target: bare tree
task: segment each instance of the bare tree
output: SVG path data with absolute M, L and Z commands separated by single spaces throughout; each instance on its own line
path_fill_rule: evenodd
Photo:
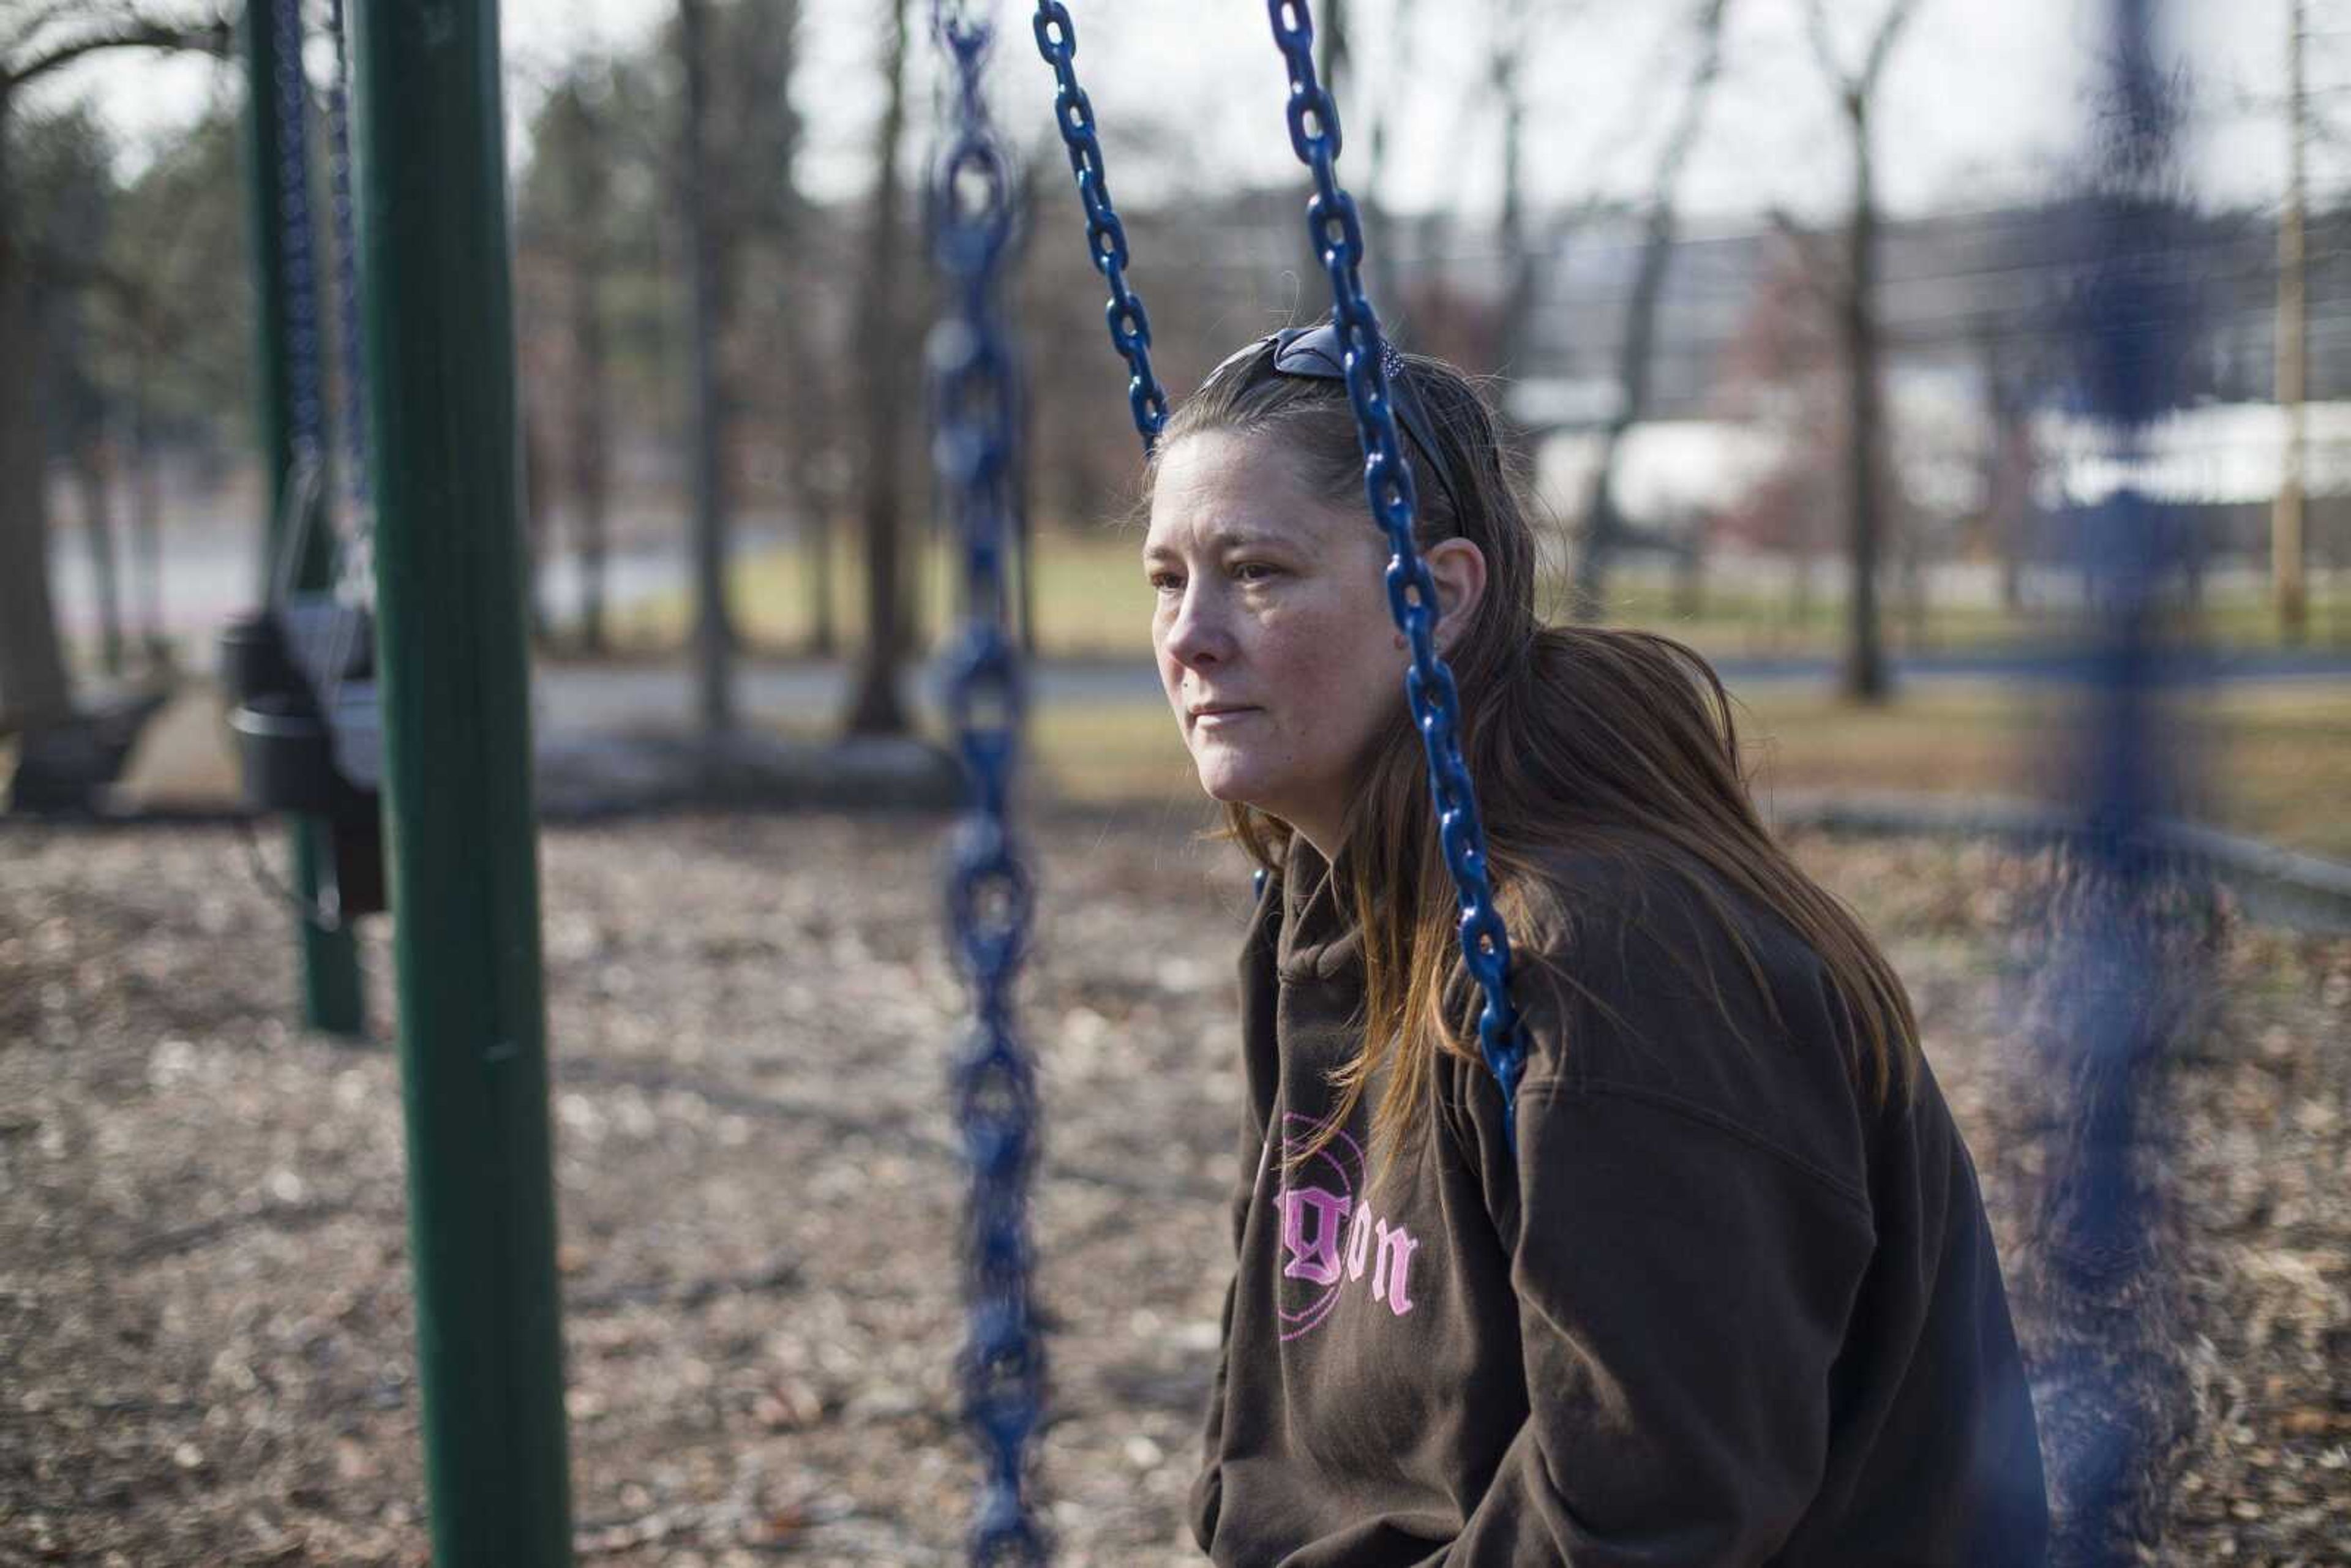
M 1318 78 L 1336 99 L 1343 76 L 1352 76 L 1352 56 L 1349 0 L 1326 0 L 1317 35 L 1316 65 Z
M 841 464 L 832 447 L 838 423 L 824 340 L 840 336 L 819 300 L 834 277 L 847 269 L 822 249 L 799 185 L 799 160 L 805 131 L 789 89 L 799 52 L 801 0 L 733 0 L 719 14 L 721 47 L 713 63 L 717 137 L 710 151 L 721 179 L 727 246 L 742 258 L 731 267 L 754 267 L 780 284 L 729 295 L 727 387 L 741 423 L 757 423 L 776 434 L 767 445 L 780 461 L 762 465 L 762 481 L 796 516 L 806 549 L 820 570 L 810 570 L 812 622 L 830 651 L 833 613 L 830 592 L 834 478 Z
M 572 530 L 580 579 L 580 640 L 584 652 L 601 653 L 606 643 L 606 577 L 611 467 L 609 374 L 604 294 L 611 260 L 609 230 L 614 148 L 609 110 L 591 77 L 598 68 L 577 62 L 550 94 L 534 129 L 532 171 L 526 194 L 544 198 L 544 220 L 528 225 L 531 242 L 557 250 L 565 323 L 561 400 L 567 486 L 573 504 Z
M 774 418 L 788 433 L 782 455 L 788 497 L 797 514 L 806 581 L 809 632 L 805 652 L 827 659 L 840 652 L 840 627 L 834 584 L 838 517 L 844 501 L 843 476 L 849 465 L 841 447 L 846 422 L 838 402 L 838 356 L 827 352 L 818 312 L 804 297 L 788 300 L 777 314 L 776 339 L 781 371 L 774 403 Z M 802 257 L 786 272 L 788 289 L 814 291 L 820 269 Z
M 1579 618 L 1594 618 L 1604 612 L 1606 570 L 1612 551 L 1635 538 L 1617 497 L 1617 472 L 1625 438 L 1646 415 L 1651 387 L 1659 312 L 1678 228 L 1677 196 L 1681 174 L 1702 131 L 1705 114 L 1720 71 L 1722 22 L 1729 0 L 1699 0 L 1694 21 L 1698 49 L 1680 109 L 1652 170 L 1643 240 L 1616 363 L 1617 404 L 1603 432 L 1601 452 L 1577 550 L 1572 611 Z M 1697 563 L 1694 546 L 1686 564 Z
M 2298 646 L 2307 635 L 2305 497 L 2309 331 L 2306 228 L 2309 103 L 2305 77 L 2306 19 L 2304 0 L 2293 0 L 2288 16 L 2288 189 L 2279 228 L 2276 374 L 2276 398 L 2285 416 L 2286 434 L 2283 469 L 2273 507 L 2271 543 L 2273 590 L 2283 640 Z
M 249 370 L 240 312 L 227 298 L 243 285 L 243 276 L 225 256 L 223 208 L 235 206 L 236 163 L 218 157 L 225 141 L 234 143 L 235 120 L 225 117 L 201 124 L 169 155 L 120 192 L 107 234 L 108 255 L 80 260 L 72 278 L 100 308 L 92 311 L 99 340 L 109 350 L 104 379 L 119 403 L 119 440 L 115 444 L 129 493 L 130 549 L 144 656 L 151 666 L 168 668 L 171 648 L 163 632 L 161 507 L 157 475 L 159 413 L 173 409 L 184 429 L 192 408 L 243 407 L 245 396 L 222 396 L 213 374 L 226 370 L 232 378 Z M 227 341 L 207 340 L 207 334 L 225 334 Z
M 91 558 L 92 581 L 100 628 L 100 667 L 108 677 L 120 677 L 125 667 L 120 591 L 116 559 L 113 516 L 113 463 L 102 416 L 74 443 L 72 465 L 79 495 L 84 529 Z
M 1358 202 L 1366 241 L 1365 277 L 1376 298 L 1384 298 L 1397 276 L 1390 248 L 1392 239 L 1382 194 L 1387 168 L 1392 115 L 1386 103 L 1373 91 L 1358 94 L 1368 126 L 1366 160 Z M 1401 48 L 1409 48 L 1414 0 L 1394 0 L 1389 23 Z
M 700 728 L 707 738 L 726 734 L 736 727 L 731 673 L 736 642 L 726 602 L 727 517 L 725 479 L 726 429 L 728 413 L 718 360 L 726 283 L 722 224 L 717 215 L 707 136 L 710 110 L 708 17 L 705 0 L 677 0 L 678 47 L 683 68 L 680 129 L 681 201 L 686 244 L 693 553 L 695 612 L 692 635 Z
M 138 572 L 141 639 L 144 656 L 151 667 L 170 667 L 170 644 L 164 631 L 161 515 L 152 402 L 145 386 L 155 362 L 149 346 L 159 335 L 150 331 L 135 339 L 129 418 L 131 519 L 130 536 L 132 559 Z
M 1823 269 L 1835 267 L 1817 240 L 1782 217 L 1775 245 L 1764 250 L 1765 265 L 1739 329 L 1725 350 L 1711 398 L 1722 413 L 1767 434 L 1780 458 L 1718 522 L 1722 534 L 1786 557 L 1792 566 L 1787 622 L 1801 641 L 1812 617 L 1812 588 L 1823 546 L 1822 521 L 1836 506 L 1836 484 L 1822 472 L 1815 455 L 1842 445 L 1844 413 L 1832 290 L 1822 282 Z
M 112 144 L 92 115 L 78 108 L 19 128 L 32 134 L 20 137 L 18 189 L 32 201 L 35 217 L 31 246 L 37 332 L 42 342 L 36 372 L 48 383 L 47 451 L 62 448 L 78 491 L 100 637 L 101 666 L 109 677 L 120 676 L 124 668 L 121 604 L 114 544 L 110 419 L 113 402 L 101 363 L 104 350 L 96 285 L 113 213 Z
M 1492 47 L 1489 63 L 1489 83 L 1501 114 L 1502 193 L 1499 225 L 1499 246 L 1509 272 L 1496 330 L 1498 368 L 1510 371 L 1526 334 L 1538 268 L 1525 229 L 1524 150 L 1527 108 L 1524 67 L 1531 36 L 1535 0 L 1494 0 Z
M 1984 394 L 1983 416 L 1989 434 L 1983 458 L 1983 541 L 1998 560 L 2001 606 L 2013 616 L 2024 609 L 2023 573 L 2040 517 L 2033 492 L 2042 460 L 2032 428 L 2032 391 L 2041 379 L 2029 345 L 2021 345 L 1995 322 L 1986 322 L 1976 332 Z
M 1846 361 L 1849 407 L 1846 460 L 1849 587 L 1846 640 L 1840 688 L 1852 701 L 1882 702 L 1888 694 L 1878 601 L 1878 566 L 1888 509 L 1882 448 L 1885 443 L 1881 335 L 1876 311 L 1876 228 L 1871 113 L 1876 94 L 1896 42 L 1917 8 L 1917 0 L 1890 0 L 1857 68 L 1844 64 L 1832 37 L 1823 0 L 1808 0 L 1807 21 L 1813 51 L 1836 96 L 1852 143 L 1853 182 L 1839 314 Z
M 901 555 L 904 504 L 897 435 L 905 413 L 904 354 L 899 351 L 899 274 L 905 243 L 898 163 L 905 118 L 907 47 L 906 0 L 891 0 L 882 64 L 887 91 L 874 141 L 875 172 L 858 315 L 864 371 L 862 514 L 865 545 L 866 644 L 860 659 L 847 728 L 854 736 L 904 736 L 911 726 L 900 685 L 904 605 Z
M 71 710 L 71 690 L 49 591 L 47 529 L 39 414 L 25 367 L 35 363 L 37 346 L 32 307 L 30 272 L 9 164 L 16 109 L 31 85 L 97 53 L 131 48 L 226 50 L 230 34 L 225 20 L 174 21 L 89 0 L 17 0 L 0 5 L 0 364 L 10 368 L 0 375 L 0 727 L 34 727 L 64 718 Z

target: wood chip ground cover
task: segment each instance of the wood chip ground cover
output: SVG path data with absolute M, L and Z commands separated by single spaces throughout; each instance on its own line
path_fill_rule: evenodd
M 653 821 L 549 831 L 542 868 L 579 1555 L 590 1563 L 935 1563 L 954 1561 L 972 1467 L 951 1417 L 958 1183 L 942 1082 L 961 1000 L 936 933 L 936 823 L 807 817 Z M 248 876 L 233 831 L 13 828 L 0 838 L 0 1563 L 413 1563 L 425 1560 L 396 1063 L 382 1045 L 346 1046 L 288 1027 L 292 950 L 284 915 Z M 1238 1095 L 1231 964 L 1248 884 L 1238 862 L 1158 813 L 1043 822 L 1043 906 L 1024 1018 L 1040 1053 L 1050 1147 L 1036 1201 L 1055 1392 L 1041 1473 L 1066 1563 L 1188 1563 L 1179 1523 L 1227 1270 L 1221 1208 Z M 2181 1414 L 2147 1559 L 2166 1563 L 2351 1564 L 2351 942 L 2289 937 L 2227 921 L 2167 1091 L 2166 1304 L 2153 1315 Z M 2058 1152 L 2022 1051 L 2049 862 L 1977 847 L 1803 841 L 1804 862 L 1880 933 L 1917 999 L 1930 1057 L 1975 1150 L 2037 1368 L 2058 1365 L 2074 1328 L 2040 1304 L 2029 1198 Z M 376 1019 L 390 1016 L 381 931 L 367 951 Z

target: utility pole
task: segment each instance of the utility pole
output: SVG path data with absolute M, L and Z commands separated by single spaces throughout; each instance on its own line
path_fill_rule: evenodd
M 2305 227 L 2308 124 L 2304 64 L 2305 0 L 2290 0 L 2288 51 L 2288 193 L 2280 228 L 2276 360 L 2276 393 L 2283 422 L 2283 473 L 2273 509 L 2272 564 L 2273 594 L 2283 641 L 2298 645 L 2305 639 L 2307 625 L 2305 517 L 2307 354 L 2308 349 Z
M 531 760 L 511 281 L 496 0 L 360 0 L 355 49 L 369 397 L 379 476 L 377 548 L 379 661 L 412 1261 L 429 1525 L 437 1568 L 569 1568 L 570 1534 Z

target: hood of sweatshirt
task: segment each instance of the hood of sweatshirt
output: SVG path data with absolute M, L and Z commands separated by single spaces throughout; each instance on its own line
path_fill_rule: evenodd
M 1301 834 L 1292 833 L 1278 891 L 1284 903 L 1277 950 L 1277 965 L 1281 979 L 1290 982 L 1344 982 L 1361 977 L 1363 936 L 1329 862 Z

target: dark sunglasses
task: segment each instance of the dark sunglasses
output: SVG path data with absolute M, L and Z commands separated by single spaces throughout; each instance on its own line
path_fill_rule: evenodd
M 1284 329 L 1241 351 L 1253 356 L 1271 345 L 1270 369 L 1276 374 L 1344 383 L 1343 341 L 1336 322 L 1326 322 L 1315 327 Z M 1402 356 L 1391 346 L 1385 347 L 1384 359 L 1390 390 L 1390 404 L 1409 442 L 1416 448 L 1418 476 L 1434 481 L 1458 517 L 1460 504 L 1447 481 L 1432 423 L 1414 390 Z

